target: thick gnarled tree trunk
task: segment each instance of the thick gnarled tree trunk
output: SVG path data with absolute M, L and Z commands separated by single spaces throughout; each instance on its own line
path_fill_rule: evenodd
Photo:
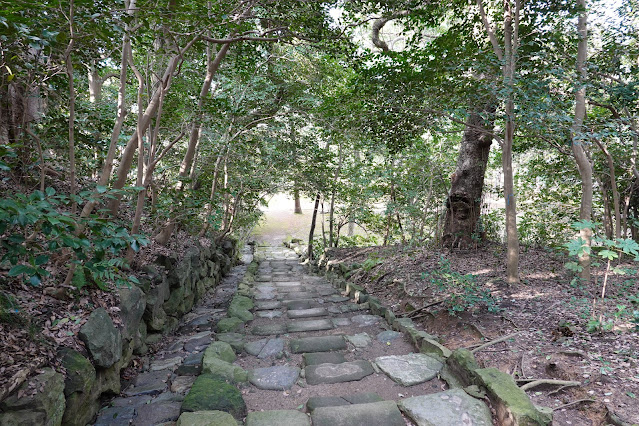
M 477 224 L 481 210 L 481 202 L 484 179 L 491 142 L 492 123 L 486 122 L 478 112 L 472 112 L 467 118 L 465 131 L 462 139 L 455 173 L 451 176 L 451 188 L 446 203 L 446 211 L 442 242 L 444 246 L 456 248 L 468 248 L 475 245 L 478 234 Z

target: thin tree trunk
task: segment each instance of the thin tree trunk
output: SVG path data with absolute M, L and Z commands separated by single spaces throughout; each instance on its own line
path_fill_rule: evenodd
M 585 64 L 587 57 L 587 23 L 586 0 L 577 0 L 577 6 L 582 9 L 578 18 L 578 30 L 579 38 L 577 60 L 578 86 L 575 95 L 575 106 L 574 119 L 571 131 L 572 143 L 572 150 L 582 182 L 582 194 L 580 212 L 580 220 L 590 222 L 592 217 L 593 182 L 592 175 L 592 167 L 586 153 L 583 135 L 583 125 L 586 113 L 586 105 L 585 101 L 586 91 L 586 71 Z M 587 249 L 579 255 L 579 262 L 582 269 L 579 275 L 582 280 L 589 282 L 591 278 L 590 263 L 590 250 L 592 235 L 592 229 L 583 226 L 579 233 L 582 240 Z
M 604 209 L 603 217 L 603 221 L 604 231 L 607 239 L 612 239 L 614 233 L 612 217 L 610 206 L 610 202 L 608 194 L 608 186 L 605 182 L 601 182 L 597 177 L 596 180 L 601 190 L 602 196 L 602 202 Z
M 316 196 L 314 206 L 309 233 L 308 241 L 308 245 L 307 252 L 309 261 L 312 261 L 314 259 L 313 248 L 313 241 L 316 224 L 317 215 L 320 201 L 321 194 L 319 191 Z
M 602 151 L 606 157 L 609 171 L 610 179 L 610 187 L 612 192 L 613 198 L 613 205 L 615 220 L 615 225 L 614 234 L 615 238 L 621 238 L 621 232 L 622 228 L 621 223 L 620 200 L 619 193 L 617 188 L 615 168 L 614 161 L 611 155 L 606 147 L 596 138 L 594 138 L 595 142 Z
M 68 46 L 65 52 L 66 72 L 68 80 L 69 106 L 68 132 L 69 144 L 69 179 L 72 202 L 71 209 L 74 214 L 77 209 L 77 201 L 75 197 L 77 192 L 76 181 L 75 146 L 75 139 L 74 135 L 75 127 L 75 105 L 76 95 L 74 85 L 74 73 L 72 59 L 72 53 L 75 39 L 74 18 L 74 0 L 70 0 L 69 5 L 69 16 L 70 38 Z
M 294 214 L 303 214 L 302 208 L 301 205 L 301 201 L 299 189 L 295 188 L 294 191 Z
M 217 183 L 219 171 L 219 168 L 223 155 L 218 155 L 215 164 L 212 182 L 210 195 L 209 200 L 209 204 L 206 210 L 205 221 L 203 226 L 199 234 L 199 237 L 202 238 L 206 233 L 210 225 L 209 218 L 212 212 L 217 188 Z
M 331 196 L 329 218 L 329 243 L 328 247 L 333 247 L 334 237 L 333 235 L 334 231 L 334 212 L 336 192 L 336 187 L 341 170 L 342 162 L 342 146 L 341 141 L 338 145 L 338 165 L 335 171 L 333 182 L 333 187 L 331 192 Z

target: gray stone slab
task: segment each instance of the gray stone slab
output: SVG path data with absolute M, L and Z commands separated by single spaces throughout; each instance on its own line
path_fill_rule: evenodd
M 395 402 L 391 401 L 384 401 L 371 403 L 332 407 L 321 407 L 314 410 L 311 416 L 313 426 L 405 426 L 405 422 Z
M 284 340 L 280 338 L 270 339 L 269 340 L 260 352 L 258 356 L 259 359 L 264 359 L 273 357 L 276 358 L 281 358 L 283 354 L 284 346 Z
M 391 342 L 401 337 L 402 337 L 402 333 L 390 330 L 386 330 L 379 333 L 376 337 L 377 340 L 384 343 Z
M 352 322 L 360 327 L 369 326 L 379 323 L 383 319 L 379 316 L 375 315 L 361 314 L 363 315 L 356 315 L 350 318 Z
M 269 411 L 252 412 L 247 415 L 245 426 L 310 426 L 311 424 L 309 417 L 304 413 L 293 410 L 273 410 Z
M 236 353 L 238 353 L 242 351 L 244 344 L 244 335 L 239 333 L 220 333 L 216 335 L 216 339 L 223 342 L 229 343 Z
M 452 389 L 444 392 L 434 394 L 418 396 L 404 399 L 399 402 L 399 408 L 419 426 L 454 426 L 461 425 L 484 426 L 489 426 L 493 424 L 490 411 L 486 405 L 481 401 L 470 396 L 461 389 Z
M 317 294 L 313 292 L 287 292 L 289 293 L 285 293 L 280 296 L 281 299 L 292 300 L 300 300 L 311 299 L 317 296 Z
M 134 426 L 154 426 L 163 423 L 175 421 L 179 418 L 180 412 L 181 402 L 164 402 L 162 403 L 155 403 L 141 406 L 137 408 L 137 415 L 133 423 Z
M 249 342 L 244 344 L 244 351 L 253 356 L 258 356 L 268 341 L 268 339 L 260 339 L 260 340 Z
M 351 324 L 351 320 L 349 318 L 343 317 L 339 317 L 337 318 L 332 318 L 331 320 L 332 322 L 335 327 L 345 327 L 350 325 Z
M 173 370 L 177 368 L 177 366 L 181 364 L 183 360 L 183 357 L 179 356 L 175 357 L 157 360 L 152 362 L 149 369 L 152 371 L 167 370 Z
M 424 382 L 432 379 L 436 376 L 443 366 L 441 362 L 427 355 L 419 353 L 414 353 L 406 355 L 397 355 L 377 357 L 375 360 L 376 365 L 393 380 L 398 383 L 404 386 L 410 386 Z
M 327 299 L 329 302 L 338 303 L 349 301 L 351 299 L 348 297 L 343 296 L 336 294 L 330 295 Z
M 337 364 L 326 364 L 312 365 L 305 367 L 305 375 L 307 383 L 311 385 L 322 384 L 327 384 L 347 382 L 360 380 L 365 377 L 374 373 L 373 369 L 369 361 L 362 360 Z
M 281 317 L 283 313 L 279 310 L 261 310 L 256 312 L 256 316 L 262 318 L 267 318 L 271 319 Z
M 306 287 L 300 286 L 284 286 L 282 287 L 278 287 L 278 291 L 280 294 L 293 293 L 305 292 L 307 291 Z
M 316 408 L 327 407 L 350 405 L 350 403 L 341 397 L 329 396 L 324 397 L 310 397 L 306 404 L 306 408 L 308 412 L 313 412 Z
M 212 341 L 212 337 L 210 335 L 208 336 L 197 337 L 184 342 L 184 349 L 188 352 L 193 352 L 200 351 L 206 348 Z
M 300 287 L 302 284 L 302 282 L 298 281 L 286 281 L 282 282 L 277 282 L 276 281 L 275 286 L 279 288 L 290 287 Z
M 202 361 L 204 352 L 191 354 L 184 360 L 182 365 L 176 370 L 176 374 L 184 376 L 196 376 L 200 374 L 202 369 Z
M 346 342 L 343 336 L 319 336 L 317 337 L 310 337 L 298 339 L 292 339 L 289 344 L 292 353 L 319 352 L 326 352 L 346 349 Z
M 257 325 L 252 328 L 250 332 L 254 335 L 264 336 L 271 335 L 279 335 L 287 333 L 287 324 L 263 324 L 261 325 Z
M 268 301 L 275 300 L 277 296 L 276 293 L 272 292 L 274 293 L 259 293 L 254 295 L 254 299 L 258 301 Z
M 273 301 L 275 300 L 271 301 L 256 301 L 255 304 L 255 308 L 257 311 L 264 310 L 271 310 L 280 308 L 283 304 L 279 301 Z
M 282 304 L 289 310 L 293 310 L 308 309 L 313 307 L 316 305 L 315 301 L 311 299 L 306 299 L 308 300 L 290 300 L 282 301 Z
M 167 385 L 168 378 L 171 372 L 166 370 L 143 373 L 137 376 L 132 385 L 127 388 L 123 393 L 127 396 L 148 395 L 156 395 L 166 390 L 168 386 Z
M 288 332 L 292 333 L 295 332 L 300 332 L 317 331 L 326 330 L 334 328 L 333 323 L 328 319 L 320 319 L 318 320 L 310 320 L 302 321 L 298 320 L 289 322 L 287 326 Z
M 324 287 L 317 286 L 312 288 L 321 296 L 328 296 L 336 294 L 337 290 L 332 287 L 328 286 Z
M 315 365 L 327 363 L 332 364 L 337 364 L 347 362 L 346 358 L 342 353 L 336 352 L 319 352 L 315 353 L 304 353 L 303 355 L 304 365 Z
M 146 404 L 152 400 L 152 396 L 146 395 L 141 395 L 132 397 L 124 398 L 116 398 L 111 401 L 109 405 L 116 407 L 136 406 Z
M 289 389 L 294 385 L 298 378 L 301 370 L 299 368 L 287 366 L 275 366 L 273 367 L 257 368 L 249 372 L 249 382 L 259 389 L 268 390 L 284 390 Z
M 329 305 L 327 309 L 329 313 L 334 314 L 338 314 L 342 313 L 341 306 L 337 305 Z
M 135 415 L 136 411 L 135 407 L 128 406 L 126 407 L 110 407 L 102 410 L 98 413 L 98 417 L 94 425 L 97 426 L 129 426 Z
M 346 395 L 341 397 L 352 404 L 359 404 L 375 402 L 384 401 L 378 394 L 370 392 L 365 393 L 361 393 L 350 395 Z
M 316 317 L 327 316 L 328 312 L 326 308 L 315 308 L 295 310 L 288 310 L 287 315 L 288 317 L 293 319 L 296 318 L 305 318 Z
M 372 338 L 366 333 L 357 333 L 359 334 L 345 336 L 346 340 L 352 344 L 357 348 L 362 348 L 366 347 L 371 344 L 372 340 Z

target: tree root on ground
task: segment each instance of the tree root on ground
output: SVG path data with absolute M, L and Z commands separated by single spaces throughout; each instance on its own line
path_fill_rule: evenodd
M 507 340 L 521 333 L 523 331 L 517 331 L 517 332 L 506 335 L 493 340 L 483 344 L 471 350 L 472 353 L 475 353 L 485 348 L 493 345 Z
M 582 382 L 574 381 L 570 381 L 551 379 L 527 379 L 524 381 L 530 381 L 519 388 L 525 391 L 544 384 L 549 385 L 558 385 L 563 387 L 580 386 Z

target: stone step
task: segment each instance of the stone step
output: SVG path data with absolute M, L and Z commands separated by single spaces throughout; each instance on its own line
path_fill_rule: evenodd
M 376 365 L 394 381 L 404 386 L 410 386 L 424 382 L 433 379 L 443 367 L 442 363 L 434 358 L 424 354 L 418 353 L 413 353 L 406 355 L 395 355 L 378 357 L 375 360 Z
M 289 389 L 294 385 L 298 378 L 301 371 L 299 368 L 287 366 L 274 366 L 254 369 L 249 372 L 248 376 L 249 382 L 259 389 L 266 390 L 284 390 Z
M 300 332 L 318 331 L 327 330 L 334 328 L 333 323 L 328 319 L 319 319 L 315 320 L 308 320 L 302 321 L 298 320 L 292 321 L 287 324 L 287 329 L 289 333 Z
M 346 405 L 379 402 L 384 400 L 380 396 L 374 393 L 358 393 L 358 394 L 339 396 L 317 397 L 313 397 L 309 398 L 306 404 L 306 408 L 308 412 L 313 412 L 316 408 L 327 407 L 342 406 Z
M 329 314 L 326 308 L 311 308 L 307 309 L 293 310 L 288 310 L 287 315 L 288 317 L 293 319 L 298 318 L 304 318 L 315 317 L 326 316 Z
M 395 402 L 391 401 L 372 402 L 371 403 L 317 408 L 312 412 L 311 417 L 313 426 L 405 426 L 406 424 Z
M 272 335 L 279 335 L 287 333 L 287 324 L 263 324 L 261 325 L 256 325 L 250 330 L 253 335 L 265 336 Z
M 419 425 L 429 425 L 434 424 L 444 426 L 471 425 L 478 426 L 489 426 L 493 424 L 490 411 L 483 401 L 473 398 L 461 389 L 451 389 L 443 392 L 427 395 L 423 395 L 404 399 L 399 402 L 399 408 L 409 417 Z
M 272 300 L 270 301 L 256 301 L 255 304 L 255 309 L 259 311 L 260 310 L 271 310 L 280 308 L 283 304 L 279 301 Z
M 301 412 L 293 410 L 272 410 L 268 411 L 252 412 L 247 415 L 245 426 L 310 426 L 311 424 L 309 417 L 305 414 Z
M 337 364 L 328 364 L 310 365 L 305 368 L 305 377 L 308 384 L 312 385 L 340 383 L 360 380 L 365 377 L 374 373 L 373 368 L 369 361 L 361 360 L 348 362 Z
M 346 358 L 342 353 L 336 352 L 316 352 L 312 353 L 304 353 L 303 356 L 304 366 L 323 364 L 327 363 L 332 364 L 337 364 L 347 362 Z
M 346 342 L 343 336 L 319 336 L 317 337 L 310 337 L 298 339 L 292 339 L 289 344 L 292 353 L 319 352 L 327 352 L 347 349 Z
M 290 292 L 284 293 L 279 296 L 279 299 L 284 300 L 290 301 L 291 300 L 303 300 L 312 299 L 318 296 L 315 292 L 308 291 L 306 292 Z
M 285 300 L 281 302 L 288 310 L 293 310 L 308 309 L 317 306 L 317 302 L 313 299 L 305 299 L 303 300 Z

